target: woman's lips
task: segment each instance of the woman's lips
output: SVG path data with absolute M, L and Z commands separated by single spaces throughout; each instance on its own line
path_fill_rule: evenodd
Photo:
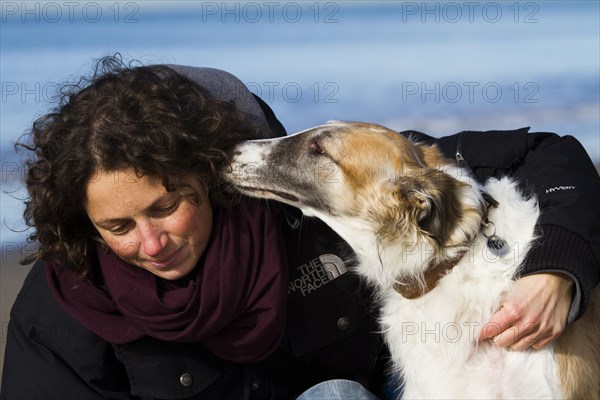
M 173 253 L 167 257 L 161 260 L 153 261 L 149 261 L 150 265 L 151 265 L 155 268 L 157 268 L 162 269 L 167 268 L 173 265 L 177 262 L 182 251 L 183 247 L 181 247 Z

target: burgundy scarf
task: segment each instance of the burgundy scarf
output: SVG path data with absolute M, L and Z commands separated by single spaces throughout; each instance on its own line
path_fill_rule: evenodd
M 265 204 L 252 201 L 243 201 L 238 207 L 227 209 L 215 208 L 211 241 L 193 272 L 179 281 L 166 281 L 141 268 L 127 264 L 112 252 L 99 245 L 97 251 L 101 273 L 100 279 L 80 279 L 77 274 L 59 264 L 47 263 L 46 271 L 49 284 L 55 297 L 64 310 L 83 325 L 108 342 L 122 344 L 147 336 L 163 340 L 181 342 L 201 342 L 218 357 L 235 362 L 255 362 L 265 358 L 277 348 L 284 333 L 288 280 L 284 246 L 276 222 Z

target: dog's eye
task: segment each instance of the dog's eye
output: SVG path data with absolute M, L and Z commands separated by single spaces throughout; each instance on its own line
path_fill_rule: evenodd
M 316 155 L 321 155 L 325 154 L 325 152 L 321 147 L 319 143 L 315 140 L 314 140 L 310 142 L 309 147 L 311 154 Z

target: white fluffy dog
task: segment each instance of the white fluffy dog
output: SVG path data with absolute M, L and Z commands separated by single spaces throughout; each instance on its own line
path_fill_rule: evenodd
M 334 121 L 288 137 L 246 142 L 236 147 L 226 178 L 242 192 L 250 196 L 275 199 L 300 208 L 305 215 L 318 217 L 332 227 L 355 251 L 359 260 L 357 272 L 377 288 L 382 310 L 380 323 L 396 369 L 404 381 L 404 397 L 425 399 L 591 398 L 600 396 L 599 302 L 596 289 L 586 315 L 567 329 L 555 344 L 540 350 L 513 351 L 477 340 L 484 326 L 499 306 L 528 250 L 535 243 L 534 230 L 539 214 L 536 199 L 524 199 L 511 179 L 492 180 L 481 186 L 464 170 L 444 158 L 436 147 L 411 142 L 397 133 L 376 125 Z

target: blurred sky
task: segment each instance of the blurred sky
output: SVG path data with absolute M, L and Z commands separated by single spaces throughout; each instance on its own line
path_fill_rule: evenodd
M 14 233 L 6 228 L 22 229 L 20 201 L 12 198 L 24 196 L 17 179 L 23 170 L 13 154 L 12 143 L 40 116 L 52 108 L 52 95 L 61 83 L 90 72 L 94 59 L 120 51 L 126 60 L 136 59 L 146 63 L 171 63 L 220 68 L 237 75 L 255 93 L 261 96 L 273 109 L 290 133 L 333 119 L 372 121 L 398 130 L 415 129 L 439 136 L 465 130 L 512 129 L 530 125 L 533 131 L 549 131 L 577 136 L 597 164 L 600 160 L 600 14 L 598 1 L 401 2 L 283 1 L 206 2 L 194 1 L 47 1 L 41 2 L 1 1 L 0 76 L 1 85 L 0 138 L 2 161 L 2 243 L 23 239 L 26 233 Z

